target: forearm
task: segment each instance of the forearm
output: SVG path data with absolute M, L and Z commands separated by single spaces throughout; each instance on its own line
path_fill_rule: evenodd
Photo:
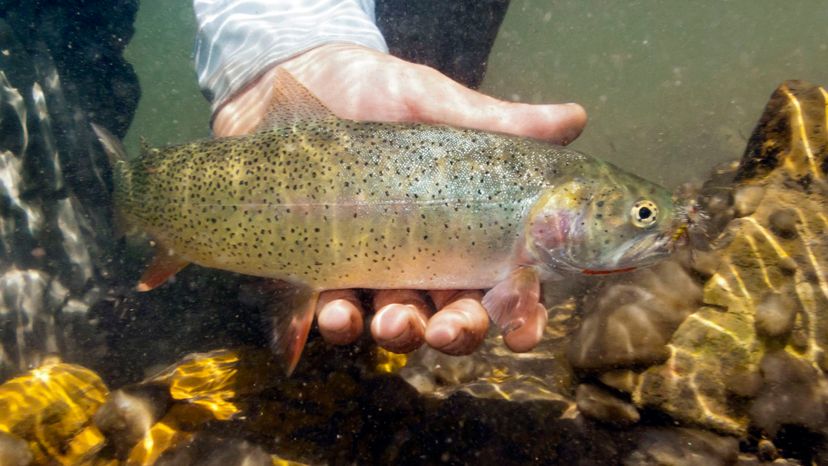
M 194 0 L 198 29 L 195 51 L 195 62 L 200 86 L 216 110 L 229 98 L 268 69 L 290 58 L 323 44 L 341 42 L 361 45 L 387 53 L 385 41 L 374 23 L 374 0 Z

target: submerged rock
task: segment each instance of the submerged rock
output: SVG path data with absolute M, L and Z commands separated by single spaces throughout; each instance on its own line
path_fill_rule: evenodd
M 583 306 L 586 317 L 569 342 L 568 357 L 573 366 L 580 369 L 597 370 L 662 362 L 668 358 L 670 354 L 667 344 L 675 330 L 698 305 L 701 299 L 701 288 L 687 271 L 676 261 L 668 261 L 653 267 L 611 281 L 599 292 L 587 298 Z
M 637 449 L 624 460 L 624 466 L 655 466 L 660 465 L 683 466 L 694 466 L 703 465 L 708 466 L 729 465 L 735 462 L 739 453 L 738 442 L 735 438 L 718 436 L 712 433 L 694 429 L 647 429 L 644 433 Z
M 262 447 L 242 439 L 229 439 L 205 434 L 197 435 L 191 441 L 167 451 L 155 461 L 154 466 L 272 466 L 277 464 L 287 466 L 301 466 L 301 463 L 274 458 L 265 452 Z

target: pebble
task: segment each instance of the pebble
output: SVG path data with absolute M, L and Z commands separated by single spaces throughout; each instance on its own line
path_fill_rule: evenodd
M 580 384 L 576 390 L 576 404 L 581 413 L 588 417 L 603 422 L 623 426 L 635 424 L 640 420 L 640 415 L 633 405 L 616 397 L 607 391 L 597 386 L 589 384 Z
M 801 353 L 806 351 L 809 347 L 809 341 L 808 336 L 806 332 L 803 328 L 794 328 L 790 335 L 789 342 L 792 348 Z
M 703 198 L 703 202 L 704 210 L 713 215 L 725 212 L 733 206 L 734 200 L 730 192 L 723 190 L 718 191 L 708 195 Z
M 787 256 L 782 258 L 778 261 L 777 265 L 781 272 L 787 275 L 792 275 L 796 273 L 798 266 L 795 260 L 791 256 Z
M 171 402 L 168 390 L 164 387 L 150 386 L 139 386 L 134 389 L 121 389 L 111 392 L 104 403 L 94 415 L 93 420 L 98 429 L 103 433 L 120 454 L 128 453 L 133 446 L 144 437 L 146 433 L 167 410 Z
M 620 369 L 618 370 L 612 370 L 600 374 L 599 379 L 602 383 L 610 387 L 624 392 L 631 393 L 634 391 L 640 380 L 640 375 L 632 370 Z
M 9 466 L 26 466 L 32 463 L 33 456 L 26 442 L 6 432 L 0 431 L 0 465 Z
M 764 188 L 757 186 L 744 186 L 737 189 L 734 194 L 734 213 L 736 217 L 743 217 L 748 216 L 754 213 L 763 199 L 765 191 Z
M 778 337 L 790 333 L 793 327 L 798 306 L 790 294 L 785 292 L 779 293 L 775 293 L 771 292 L 766 294 L 756 307 L 755 320 L 756 329 L 760 333 L 770 337 Z
M 761 439 L 758 443 L 757 448 L 757 453 L 760 459 L 767 462 L 773 461 L 779 457 L 779 453 L 775 445 L 769 440 L 765 439 Z
M 694 250 L 692 255 L 690 267 L 704 279 L 709 278 L 715 274 L 721 262 L 721 255 L 716 251 L 702 251 Z
M 796 237 L 798 233 L 796 228 L 798 220 L 796 213 L 791 209 L 778 209 L 769 216 L 769 222 L 771 230 L 780 237 L 786 239 L 791 239 Z
M 422 367 L 406 367 L 401 369 L 398 375 L 404 379 L 409 384 L 421 394 L 426 394 L 433 393 L 437 387 L 437 383 L 434 374 Z

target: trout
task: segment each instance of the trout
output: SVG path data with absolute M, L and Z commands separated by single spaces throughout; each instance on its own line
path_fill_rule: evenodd
M 671 253 L 687 222 L 667 190 L 608 163 L 570 149 L 527 138 L 440 125 L 362 122 L 337 118 L 287 72 L 280 73 L 270 113 L 252 135 L 198 141 L 162 149 L 146 149 L 131 162 L 116 139 L 100 127 L 94 128 L 113 162 L 115 213 L 156 240 L 156 255 L 137 287 L 144 291 L 156 287 L 189 263 L 283 281 L 290 285 L 277 304 L 279 309 L 274 326 L 274 347 L 285 357 L 289 372 L 295 366 L 310 330 L 319 291 L 338 289 L 488 289 L 482 304 L 504 334 L 522 325 L 539 294 L 539 282 L 574 274 L 600 274 L 630 270 L 653 263 Z

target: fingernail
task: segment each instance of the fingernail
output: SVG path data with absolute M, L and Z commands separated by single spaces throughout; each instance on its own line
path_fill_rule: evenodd
M 427 329 L 426 340 L 428 341 L 429 345 L 437 349 L 442 349 L 450 345 L 459 338 L 459 332 L 455 327 L 443 327 L 431 328 Z

